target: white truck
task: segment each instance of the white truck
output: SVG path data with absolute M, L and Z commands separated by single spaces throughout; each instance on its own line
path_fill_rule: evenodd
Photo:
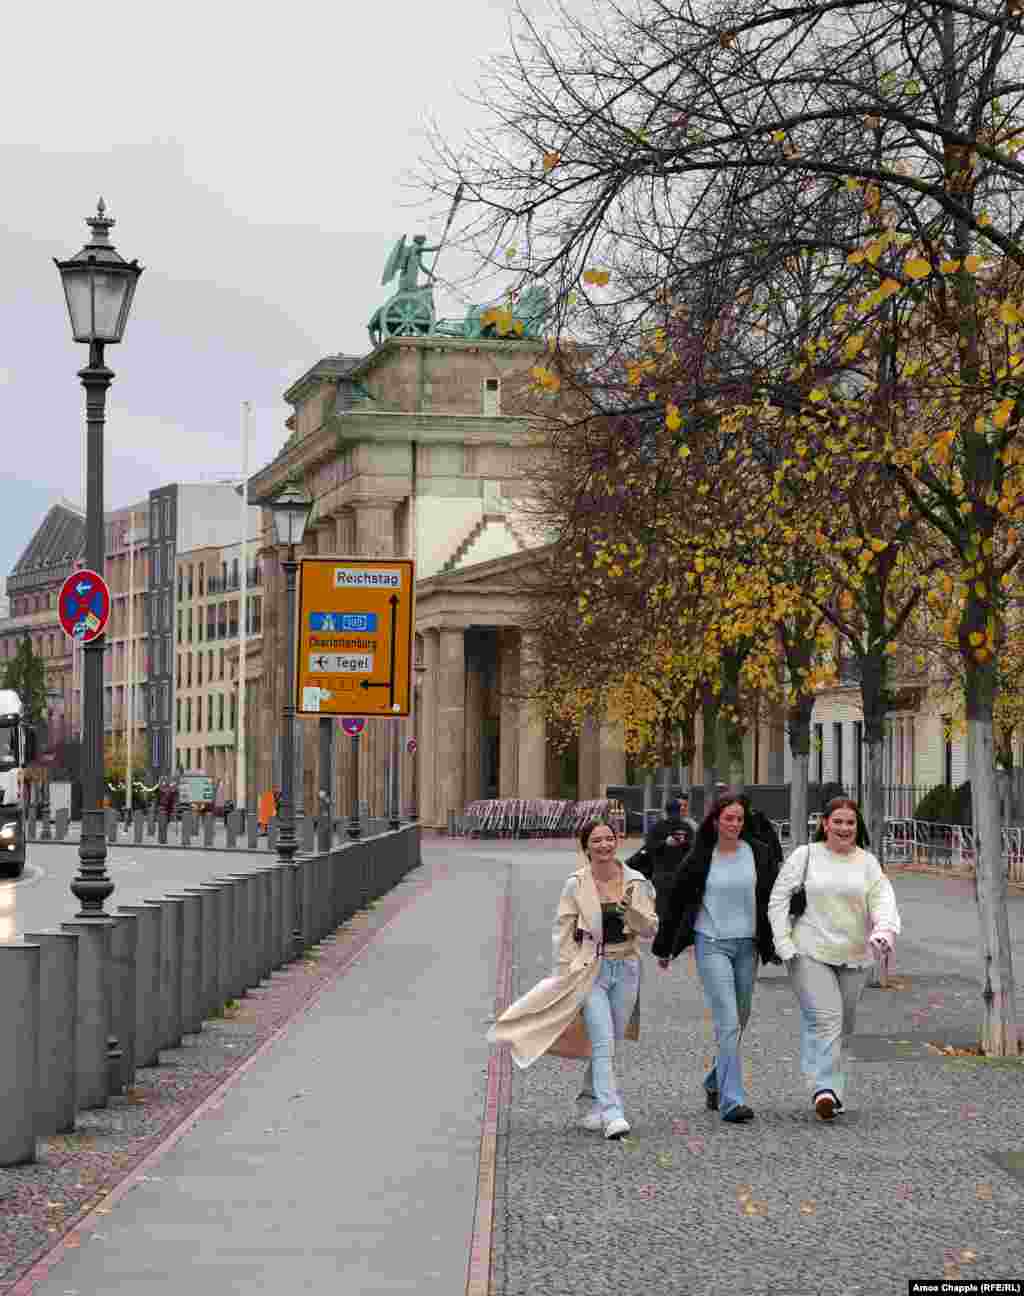
M 35 752 L 35 733 L 24 721 L 22 701 L 16 691 L 0 688 L 0 876 L 17 877 L 23 872 L 26 856 L 26 806 L 27 786 L 24 779 L 24 767 L 33 759 Z

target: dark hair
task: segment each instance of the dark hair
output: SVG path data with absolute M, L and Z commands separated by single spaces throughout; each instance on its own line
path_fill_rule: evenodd
M 856 845 L 864 850 L 870 847 L 870 838 L 858 804 L 855 800 L 844 795 L 833 796 L 822 809 L 822 816 L 813 840 L 820 842 L 826 840 L 825 820 L 836 810 L 845 808 L 854 812 L 857 824 L 856 839 Z
M 618 834 L 613 824 L 607 820 L 603 819 L 594 819 L 585 824 L 578 833 L 578 839 L 582 850 L 585 852 L 592 832 L 598 827 L 603 826 L 610 828 L 617 840 Z

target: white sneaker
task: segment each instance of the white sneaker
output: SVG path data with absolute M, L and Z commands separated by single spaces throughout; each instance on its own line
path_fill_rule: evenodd
M 579 1121 L 579 1126 L 586 1130 L 594 1132 L 602 1130 L 604 1125 L 604 1121 L 600 1109 L 595 1107 L 594 1109 L 582 1115 Z
M 627 1121 L 623 1118 L 616 1118 L 604 1125 L 604 1138 L 611 1140 L 619 1139 L 630 1132 L 631 1127 Z

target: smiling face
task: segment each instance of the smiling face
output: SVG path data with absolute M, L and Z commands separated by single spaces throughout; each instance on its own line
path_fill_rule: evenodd
M 592 829 L 584 849 L 592 863 L 606 864 L 614 858 L 617 845 L 617 837 L 615 831 L 609 825 L 599 824 Z
M 734 845 L 738 839 L 743 828 L 745 816 L 744 807 L 738 802 L 732 802 L 724 807 L 720 813 L 718 820 L 718 836 L 719 842 L 729 845 Z
M 857 832 L 857 816 L 854 810 L 845 806 L 835 808 L 823 821 L 826 843 L 829 848 L 838 853 L 848 853 L 855 847 Z

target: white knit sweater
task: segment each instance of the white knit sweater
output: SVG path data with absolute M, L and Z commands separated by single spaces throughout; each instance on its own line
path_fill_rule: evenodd
M 893 888 L 874 855 L 858 847 L 848 854 L 836 854 L 823 842 L 796 848 L 782 867 L 773 888 L 768 907 L 776 951 L 783 961 L 799 953 L 829 964 L 869 965 L 873 957 L 866 942 L 875 934 L 887 938 L 890 946 L 901 929 Z M 794 921 L 789 916 L 790 895 L 804 883 L 808 902 L 804 915 Z

